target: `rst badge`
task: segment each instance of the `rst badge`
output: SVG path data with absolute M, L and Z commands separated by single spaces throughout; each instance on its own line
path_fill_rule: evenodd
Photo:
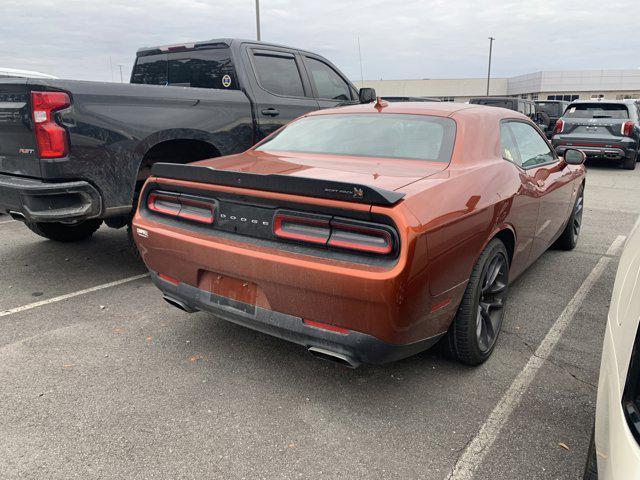
M 19 154 L 33 154 L 35 150 L 30 148 L 19 148 L 18 151 Z

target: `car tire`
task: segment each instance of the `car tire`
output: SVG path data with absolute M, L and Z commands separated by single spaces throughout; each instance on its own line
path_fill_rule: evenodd
M 577 244 L 581 229 L 584 206 L 584 185 L 582 185 L 579 190 L 570 216 L 562 233 L 552 246 L 552 248 L 563 250 L 573 250 Z
M 636 166 L 636 156 L 632 157 L 628 157 L 624 159 L 623 160 L 622 164 L 622 168 L 628 170 L 635 170 Z
M 469 365 L 479 365 L 488 359 L 494 349 L 500 330 L 504 316 L 508 288 L 509 258 L 505 245 L 498 239 L 494 238 L 485 248 L 474 266 L 464 294 L 456 315 L 449 329 L 447 336 L 448 349 L 451 356 L 463 363 Z
M 25 222 L 25 225 L 33 232 L 40 236 L 54 241 L 67 243 L 87 239 L 91 237 L 98 229 L 102 225 L 102 220 L 98 219 L 90 219 L 71 224 L 55 222 Z
M 592 433 L 588 453 L 584 472 L 583 476 L 583 480 L 597 480 L 598 478 L 597 461 L 594 434 L 594 430 L 592 430 Z
M 129 246 L 132 253 L 137 260 L 142 261 L 142 258 L 139 250 L 135 242 L 133 235 L 133 227 L 131 222 L 130 221 L 127 225 L 127 235 L 129 243 Z

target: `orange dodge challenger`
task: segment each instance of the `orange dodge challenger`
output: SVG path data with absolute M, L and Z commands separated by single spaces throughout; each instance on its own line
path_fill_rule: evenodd
M 552 245 L 567 250 L 575 247 L 581 227 L 585 174 L 583 152 L 569 149 L 559 158 L 539 129 L 525 116 L 502 108 L 450 103 L 386 103 L 380 100 L 375 103 L 314 112 L 294 121 L 242 154 L 210 159 L 187 165 L 156 163 L 144 187 L 132 229 L 142 257 L 165 300 L 187 312 L 208 311 L 221 318 L 300 344 L 315 356 L 350 366 L 393 361 L 425 350 L 444 336 L 453 356 L 467 364 L 481 364 L 492 352 L 503 321 L 508 285 Z

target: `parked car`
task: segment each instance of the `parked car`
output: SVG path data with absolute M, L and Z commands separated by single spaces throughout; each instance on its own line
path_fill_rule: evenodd
M 261 42 L 223 39 L 138 50 L 130 84 L 47 79 L 0 79 L 0 211 L 8 211 L 39 235 L 58 241 L 73 241 L 91 236 L 104 220 L 108 226 L 120 228 L 130 221 L 135 199 L 153 164 L 160 161 L 182 163 L 241 152 L 294 118 L 312 110 L 375 100 L 373 89 L 357 90 L 337 68 L 324 58 L 311 52 Z
M 293 122 L 245 153 L 183 165 L 156 163 L 143 191 L 133 224 L 136 242 L 153 280 L 168 302 L 188 312 L 205 309 L 227 320 L 303 345 L 313 355 L 354 367 L 361 363 L 383 363 L 405 357 L 430 347 L 446 335 L 452 354 L 466 364 L 479 364 L 490 356 L 501 328 L 509 283 L 551 246 L 572 250 L 580 232 L 585 174 L 582 152 L 569 149 L 560 159 L 528 117 L 502 109 L 451 103 L 390 103 L 378 101 L 373 105 L 362 105 L 311 113 Z
M 536 110 L 539 112 L 544 112 L 549 118 L 548 126 L 546 130 L 547 138 L 552 138 L 556 123 L 559 118 L 561 118 L 565 110 L 571 102 L 559 100 L 542 100 L 540 101 L 535 101 Z
M 635 100 L 584 100 L 572 102 L 558 121 L 555 126 L 552 143 L 559 155 L 567 148 L 578 148 L 586 153 L 588 158 L 602 158 L 617 162 L 625 169 L 634 170 L 637 162 L 640 158 L 638 154 L 640 147 L 640 104 Z
M 550 120 L 547 114 L 543 112 L 538 112 L 535 103 L 531 100 L 512 97 L 487 97 L 481 97 L 471 98 L 469 101 L 470 104 L 475 104 L 482 105 L 505 108 L 516 111 L 527 116 L 543 131 L 545 131 L 549 128 Z
M 584 478 L 586 480 L 623 480 L 640 478 L 640 332 L 639 328 L 640 318 L 640 220 L 628 237 L 624 251 L 620 260 L 609 311 L 602 355 L 598 388 L 594 436 L 592 438 Z
M 402 96 L 385 96 L 381 98 L 386 101 L 395 102 L 440 102 L 441 100 L 437 98 L 429 97 Z

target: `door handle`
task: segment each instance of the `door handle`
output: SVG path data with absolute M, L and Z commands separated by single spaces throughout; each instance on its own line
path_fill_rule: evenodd
M 268 116 L 275 117 L 279 115 L 279 111 L 277 109 L 273 108 L 265 108 L 267 109 L 263 109 L 261 112 L 263 115 Z

